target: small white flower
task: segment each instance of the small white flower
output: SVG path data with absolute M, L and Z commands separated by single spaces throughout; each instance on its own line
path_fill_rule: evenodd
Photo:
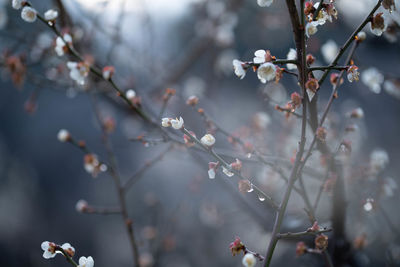
M 54 10 L 55 9 L 51 9 L 47 11 L 44 14 L 45 20 L 50 21 L 55 20 L 58 16 L 58 11 Z
M 373 171 L 376 172 L 382 171 L 387 165 L 389 162 L 389 157 L 388 153 L 384 150 L 380 149 L 375 149 L 370 155 L 370 165 Z
M 336 43 L 332 40 L 328 40 L 325 44 L 321 46 L 321 51 L 325 61 L 328 63 L 330 63 L 335 59 L 337 54 L 338 54 L 339 49 Z
M 132 89 L 128 89 L 126 92 L 126 97 L 130 100 L 132 101 L 136 96 L 136 92 Z
M 399 99 L 400 99 L 400 83 L 398 81 L 386 80 L 383 86 L 385 91 L 390 95 Z
M 269 62 L 263 64 L 258 68 L 257 73 L 258 78 L 262 83 L 266 83 L 268 81 L 275 79 L 276 75 L 276 70 L 277 70 L 275 65 Z
M 56 52 L 58 56 L 63 56 L 65 53 L 68 47 L 67 48 L 67 43 L 71 45 L 72 43 L 72 39 L 71 35 L 66 33 L 66 34 L 63 35 L 63 37 L 60 37 L 60 36 L 56 38 L 56 42 L 55 51 Z
M 52 242 L 47 241 L 43 241 L 45 242 L 42 242 L 41 247 L 44 252 L 43 255 L 44 258 L 47 259 L 54 258 L 56 255 L 56 244 Z
M 222 166 L 223 172 L 225 174 L 229 177 L 231 177 L 235 174 L 232 172 L 224 166 Z
M 67 61 L 67 66 L 70 70 L 70 78 L 74 80 L 80 85 L 84 85 L 85 83 L 85 79 L 88 75 L 89 71 L 89 67 L 84 63 L 83 62 L 77 63 L 79 62 L 73 62 L 69 61 L 68 63 Z
M 174 129 L 178 130 L 182 128 L 184 124 L 184 121 L 182 117 L 181 116 L 178 120 L 178 118 L 174 119 L 171 120 L 171 125 Z
M 365 40 L 367 36 L 365 32 L 364 31 L 360 31 L 357 35 L 358 40 L 363 41 Z
M 355 109 L 350 112 L 349 115 L 351 118 L 355 118 L 359 119 L 364 117 L 364 112 L 362 108 L 359 107 Z
M 255 57 L 253 59 L 253 63 L 257 64 L 261 64 L 266 62 L 266 58 L 267 52 L 264 50 L 261 49 L 254 52 Z
M 370 29 L 373 34 L 377 36 L 381 36 L 386 30 L 388 25 L 387 20 L 388 22 L 388 18 L 386 18 L 385 14 L 381 13 L 378 13 L 378 14 L 374 16 L 370 24 Z
M 21 12 L 21 18 L 25 21 L 31 23 L 35 22 L 37 18 L 37 11 L 33 8 L 28 6 L 24 6 Z
M 214 179 L 216 174 L 215 169 L 216 168 L 210 168 L 208 171 L 208 175 L 210 179 Z
M 112 66 L 107 66 L 103 68 L 102 75 L 105 80 L 107 80 L 111 79 L 115 71 L 115 68 Z
M 90 256 L 86 258 L 86 257 L 83 256 L 79 258 L 79 263 L 78 267 L 93 267 L 94 265 L 94 261 L 92 257 Z
M 232 63 L 233 65 L 235 74 L 241 79 L 243 79 L 244 78 L 246 74 L 246 70 L 243 68 L 243 64 L 245 64 L 241 61 L 236 59 L 234 59 Z
M 85 211 L 88 207 L 88 202 L 86 200 L 82 200 L 82 199 L 80 200 L 76 203 L 75 208 L 77 212 L 81 212 Z
M 372 67 L 362 72 L 361 79 L 364 84 L 369 87 L 371 91 L 377 94 L 379 94 L 381 91 L 381 85 L 382 85 L 384 81 L 384 77 L 377 69 Z
M 14 9 L 18 9 L 17 10 L 22 8 L 22 4 L 27 1 L 21 0 L 13 0 L 12 2 L 12 6 Z
M 60 142 L 67 142 L 70 138 L 70 134 L 66 129 L 62 129 L 58 132 L 57 137 Z
M 161 123 L 163 127 L 170 127 L 171 125 L 171 118 L 162 118 L 162 122 Z
M 64 243 L 61 247 L 70 257 L 74 257 L 73 256 L 75 253 L 75 249 L 68 243 Z
M 320 24 L 316 21 L 311 21 L 313 22 L 308 22 L 306 26 L 305 33 L 306 31 L 306 35 L 309 39 L 310 37 L 310 36 L 315 34 L 318 31 L 317 26 Z
M 266 7 L 270 6 L 273 2 L 273 0 L 257 0 L 257 4 L 261 7 Z
M 248 253 L 243 257 L 242 262 L 243 266 L 248 267 L 254 267 L 256 265 L 256 261 L 257 261 L 255 256 L 253 254 L 249 253 Z
M 347 71 L 347 77 L 349 82 L 357 81 L 359 80 L 359 76 L 358 67 L 354 65 L 353 65 L 349 67 Z
M 86 154 L 84 157 L 84 169 L 90 174 L 94 177 L 95 177 L 101 172 L 103 172 L 107 170 L 107 166 L 99 162 L 97 155 L 93 154 Z
M 290 60 L 296 60 L 297 58 L 297 53 L 295 49 L 291 48 L 290 49 L 287 55 L 287 59 Z M 290 64 L 286 64 L 287 68 L 290 70 L 292 70 L 297 69 L 297 65 L 295 64 L 288 63 Z
M 216 140 L 215 140 L 214 136 L 210 134 L 207 134 L 203 136 L 200 141 L 201 141 L 202 144 L 206 146 L 210 146 L 214 145 Z

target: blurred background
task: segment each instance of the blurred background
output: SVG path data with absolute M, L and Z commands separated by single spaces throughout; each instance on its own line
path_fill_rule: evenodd
M 19 11 L 12 9 L 10 1 L 2 0 L 0 4 L 1 71 L 0 92 L 0 266 L 69 266 L 61 256 L 51 260 L 44 260 L 40 246 L 42 241 L 69 242 L 75 247 L 77 256 L 93 256 L 97 266 L 132 266 L 132 257 L 122 218 L 118 215 L 93 215 L 76 212 L 75 204 L 83 198 L 91 205 L 101 207 L 115 207 L 119 203 L 112 178 L 104 172 L 94 178 L 83 169 L 83 154 L 76 147 L 57 141 L 57 132 L 63 128 L 68 129 L 74 138 L 85 141 L 88 147 L 102 159 L 107 158 L 100 129 L 92 103 L 97 103 L 102 118 L 111 118 L 116 124 L 111 137 L 122 179 L 126 181 L 147 162 L 169 148 L 169 143 L 140 142 L 129 140 L 144 134 L 151 139 L 161 137 L 120 102 L 108 84 L 90 76 L 82 87 L 70 80 L 65 63 L 68 56 L 58 57 L 54 50 L 55 35 L 41 22 L 27 24 L 21 20 Z M 280 83 L 261 84 L 250 70 L 242 81 L 233 74 L 232 59 L 252 60 L 255 49 L 267 49 L 278 58 L 285 58 L 290 48 L 294 47 L 289 19 L 283 1 L 276 1 L 270 8 L 260 8 L 255 1 L 231 0 L 152 0 L 67 0 L 32 0 L 32 4 L 41 14 L 51 8 L 61 11 L 57 24 L 73 36 L 75 48 L 98 66 L 112 65 L 116 67 L 115 82 L 125 90 L 132 87 L 141 98 L 143 108 L 156 117 L 162 108 L 165 88 L 174 88 L 177 94 L 169 100 L 165 116 L 183 116 L 186 126 L 200 137 L 210 129 L 196 110 L 185 104 L 187 97 L 194 95 L 200 99 L 199 105 L 222 129 L 253 143 L 288 174 L 299 136 L 300 121 L 275 110 L 276 105 L 284 105 L 298 88 L 294 77 L 286 74 Z M 241 256 L 232 257 L 228 246 L 238 235 L 250 250 L 265 253 L 274 219 L 274 211 L 252 194 L 238 193 L 237 181 L 220 173 L 212 181 L 207 174 L 210 155 L 180 146 L 176 146 L 145 172 L 127 194 L 128 210 L 134 224 L 143 266 L 241 266 Z M 383 37 L 375 37 L 366 26 L 367 38 L 356 51 L 355 62 L 362 72 L 374 66 L 384 77 L 381 93 L 373 92 L 364 82 L 342 84 L 327 123 L 329 147 L 335 148 L 343 139 L 352 143 L 352 155 L 343 155 L 347 197 L 347 238 L 354 246 L 354 266 L 400 266 L 400 253 L 398 201 L 400 114 L 400 74 L 399 11 L 388 15 L 389 28 Z M 308 41 L 308 50 L 317 58 L 315 66 L 328 65 L 331 59 L 322 47 L 328 42 L 341 46 L 376 3 L 372 0 L 337 0 L 338 19 L 327 23 Z M 232 146 L 225 135 L 216 134 L 216 147 L 231 163 L 236 157 L 243 160 L 243 173 L 279 201 L 286 185 L 272 167 L 260 164 L 238 147 Z M 295 258 L 296 240 L 279 242 L 273 261 L 273 266 L 325 266 L 322 257 L 310 255 Z M 310 227 L 301 199 L 293 193 L 283 227 L 285 231 L 302 231 Z M 315 153 L 307 166 L 311 169 L 305 176 L 307 189 L 314 200 L 321 185 L 324 168 L 320 162 L 319 153 Z M 320 226 L 331 226 L 331 195 L 328 188 L 323 194 L 317 213 Z M 323 110 L 332 88 L 327 82 L 320 90 L 319 110 Z M 374 151 L 389 156 L 376 172 L 372 171 L 375 162 Z M 356 121 L 345 115 L 359 107 L 364 110 L 365 117 Z M 346 135 L 343 129 L 352 123 L 359 129 Z M 305 237 L 306 242 L 312 246 L 314 240 Z

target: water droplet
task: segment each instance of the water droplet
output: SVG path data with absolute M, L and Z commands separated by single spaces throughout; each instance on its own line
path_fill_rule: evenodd
M 250 154 L 249 152 L 246 156 L 248 156 L 246 157 L 250 159 L 252 156 L 251 152 Z
M 106 166 L 108 165 L 102 164 L 100 166 L 100 171 L 104 172 L 107 171 L 108 167 Z

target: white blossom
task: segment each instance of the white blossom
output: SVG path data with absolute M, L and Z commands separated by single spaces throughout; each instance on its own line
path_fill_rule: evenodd
M 264 50 L 261 49 L 254 52 L 255 57 L 253 59 L 253 63 L 257 64 L 261 64 L 266 62 L 266 58 L 267 52 Z
M 235 75 L 236 75 L 241 79 L 243 79 L 244 78 L 246 74 L 246 70 L 243 67 L 244 62 L 240 61 L 241 60 L 234 59 L 232 63 L 234 68 Z
M 275 79 L 276 75 L 276 71 L 277 69 L 275 65 L 269 62 L 268 62 L 259 66 L 257 73 L 258 78 L 262 83 L 266 83 L 268 81 Z
M 215 169 L 216 168 L 210 168 L 208 171 L 208 175 L 210 179 L 214 179 L 216 174 Z
M 82 256 L 82 257 L 79 258 L 79 263 L 78 267 L 93 267 L 94 265 L 94 261 L 92 257 L 91 256 L 87 257 Z
M 182 117 L 178 118 L 180 119 L 176 118 L 171 120 L 171 124 L 172 128 L 173 128 L 177 130 L 181 129 L 183 127 L 184 123 L 184 121 Z
M 28 6 L 24 6 L 21 12 L 21 18 L 25 21 L 31 23 L 36 21 L 37 17 L 37 11 L 33 8 Z
M 133 100 L 136 96 L 136 92 L 132 89 L 128 89 L 125 94 L 128 99 L 132 101 L 132 98 Z
M 360 31 L 357 35 L 358 40 L 360 41 L 364 41 L 365 40 L 367 36 L 365 32 L 364 31 Z
M 210 134 L 207 134 L 203 136 L 200 141 L 201 141 L 202 144 L 206 146 L 210 146 L 214 145 L 216 140 L 215 140 L 214 136 Z
M 257 261 L 255 256 L 252 254 L 250 253 L 246 253 L 242 260 L 242 262 L 243 266 L 248 267 L 253 267 L 255 266 Z
M 386 80 L 383 86 L 385 91 L 390 95 L 399 99 L 400 99 L 400 83 L 398 81 Z
M 257 4 L 261 7 L 266 7 L 270 6 L 273 2 L 273 0 L 257 0 Z
M 85 83 L 85 79 L 88 75 L 89 71 L 89 68 L 85 63 L 81 62 L 73 62 L 69 61 L 68 63 L 67 61 L 67 66 L 70 70 L 70 78 L 74 80 L 80 85 L 84 85 Z
M 44 258 L 47 259 L 54 258 L 56 256 L 56 252 L 55 247 L 56 249 L 56 244 L 52 242 L 47 241 L 43 241 L 45 242 L 42 242 L 41 247 L 44 252 L 43 255 Z
M 379 94 L 381 91 L 381 85 L 382 85 L 384 81 L 384 77 L 382 73 L 379 72 L 376 68 L 372 67 L 364 71 L 363 72 L 361 76 L 361 80 L 365 85 L 369 87 L 370 90 L 374 93 Z
M 378 13 L 372 20 L 370 24 L 370 29 L 373 34 L 377 36 L 381 36 L 386 30 L 388 25 L 387 20 L 388 22 L 388 18 L 383 14 Z
M 71 35 L 66 33 L 66 34 L 63 35 L 63 37 L 60 37 L 60 36 L 56 38 L 56 42 L 55 51 L 59 57 L 64 55 L 66 50 L 67 50 L 67 43 L 72 44 L 72 39 Z
M 347 77 L 349 82 L 357 81 L 359 80 L 359 76 L 358 67 L 354 65 L 353 65 L 349 67 L 347 71 Z
M 305 33 L 306 31 L 306 35 L 309 39 L 310 37 L 310 36 L 315 34 L 318 31 L 317 26 L 320 24 L 316 21 L 311 21 L 313 22 L 308 22 L 306 26 Z
M 62 129 L 58 132 L 57 137 L 60 142 L 67 142 L 70 138 L 70 134 L 66 129 Z
M 384 150 L 380 149 L 375 149 L 370 155 L 370 165 L 373 171 L 377 172 L 381 171 L 386 167 L 389 162 L 389 157 L 388 153 Z
M 27 1 L 21 0 L 12 0 L 12 6 L 14 9 L 18 9 L 17 10 L 22 8 L 22 4 Z
M 328 40 L 325 44 L 321 46 L 321 51 L 325 61 L 328 63 L 334 62 L 333 61 L 338 53 L 339 49 L 335 41 L 331 40 Z
M 290 49 L 287 55 L 287 59 L 290 60 L 296 60 L 297 58 L 297 51 L 295 49 L 291 48 Z M 290 63 L 286 64 L 287 67 L 290 71 L 291 70 L 297 69 L 297 65 L 295 64 Z
M 44 16 L 45 20 L 50 21 L 55 20 L 58 16 L 58 11 L 54 10 L 55 9 L 51 9 L 47 11 L 44 14 Z
M 80 200 L 76 203 L 75 208 L 77 212 L 81 212 L 85 211 L 85 210 L 88 206 L 88 202 L 85 200 L 82 199 Z
M 171 118 L 162 118 L 162 122 L 161 123 L 163 127 L 170 127 L 171 125 Z

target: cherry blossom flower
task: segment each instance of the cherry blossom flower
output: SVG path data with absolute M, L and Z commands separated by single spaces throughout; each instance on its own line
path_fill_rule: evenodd
M 255 256 L 253 254 L 249 253 L 248 253 L 242 258 L 242 262 L 243 266 L 248 267 L 253 267 L 255 266 L 257 261 Z
M 17 10 L 22 8 L 22 6 L 27 2 L 23 0 L 12 0 L 12 6 L 14 9 L 18 9 Z
M 84 169 L 94 177 L 95 177 L 99 174 L 97 173 L 103 172 L 107 170 L 107 166 L 105 164 L 101 164 L 98 159 L 97 155 L 93 154 L 86 154 L 84 157 Z
M 313 78 L 310 78 L 306 83 L 305 85 L 307 94 L 309 98 L 309 99 L 311 102 L 315 94 L 319 88 L 319 84 L 317 79 Z
M 370 155 L 370 165 L 372 170 L 376 173 L 383 170 L 387 165 L 389 162 L 389 157 L 388 153 L 384 150 L 380 149 L 375 149 Z
M 386 80 L 383 85 L 385 92 L 392 96 L 397 98 L 400 99 L 400 81 L 396 80 Z
M 55 243 L 47 241 L 43 241 L 45 242 L 42 242 L 41 247 L 44 252 L 43 255 L 44 258 L 47 259 L 54 258 L 56 255 L 56 249 L 57 245 Z
M 232 63 L 234 68 L 235 75 L 242 79 L 245 77 L 246 73 L 246 71 L 244 67 L 243 67 L 245 63 L 239 60 L 235 59 L 234 59 Z
M 291 48 L 290 49 L 287 55 L 287 59 L 290 60 L 296 60 L 297 58 L 297 53 L 295 49 Z M 287 64 L 286 65 L 289 70 L 297 69 L 297 65 L 295 64 L 289 63 Z
M 259 66 L 257 73 L 258 78 L 262 83 L 266 83 L 268 81 L 275 79 L 276 75 L 277 67 L 273 64 L 269 62 L 268 62 Z
M 56 52 L 58 56 L 62 56 L 68 51 L 68 47 L 67 44 L 72 45 L 72 38 L 70 34 L 67 33 L 62 36 L 61 38 L 60 36 L 56 38 L 56 42 L 55 51 Z
M 65 129 L 62 129 L 58 132 L 57 137 L 60 142 L 66 142 L 70 140 L 71 136 L 69 132 Z
M 349 82 L 357 81 L 359 80 L 359 76 L 358 67 L 354 65 L 352 65 L 348 68 L 347 73 L 347 77 Z
M 44 16 L 45 20 L 50 21 L 54 21 L 58 16 L 58 11 L 54 10 L 55 9 L 51 9 L 47 11 L 44 14 Z
M 273 2 L 273 0 L 257 0 L 257 4 L 261 7 L 269 7 Z
M 178 118 L 180 119 L 177 118 L 173 119 L 170 121 L 172 128 L 176 129 L 177 130 L 183 129 L 182 128 L 184 124 L 184 121 L 182 117 Z
M 91 256 L 87 257 L 82 256 L 82 257 L 79 258 L 79 263 L 78 267 L 93 267 L 94 265 L 94 261 L 92 257 Z
M 171 118 L 162 118 L 161 126 L 162 125 L 164 127 L 170 127 L 171 125 Z
M 74 80 L 80 85 L 84 85 L 85 83 L 85 79 L 88 75 L 89 71 L 89 67 L 86 63 L 82 62 L 73 62 L 69 61 L 68 63 L 67 61 L 67 66 L 70 70 L 70 78 Z
M 364 116 L 364 112 L 362 108 L 359 107 L 355 109 L 350 112 L 349 117 L 352 118 L 357 118 L 357 119 L 365 117 Z
M 303 242 L 298 242 L 296 246 L 296 256 L 300 256 L 306 253 L 307 251 L 307 247 L 305 243 Z
M 386 9 L 390 11 L 388 12 L 393 12 L 391 11 L 396 10 L 395 3 L 395 1 L 393 0 L 383 0 L 382 2 L 382 6 Z
M 322 234 L 316 237 L 314 241 L 315 245 L 316 248 L 321 250 L 325 250 L 328 246 L 328 237 L 326 235 Z
M 260 64 L 271 61 L 272 58 L 269 50 L 263 50 L 261 49 L 254 52 L 255 57 L 253 59 L 253 63 L 256 64 Z
M 125 94 L 126 98 L 128 99 L 132 102 L 136 96 L 136 92 L 132 89 L 128 89 Z
M 105 80 L 110 80 L 113 75 L 115 71 L 115 68 L 112 66 L 105 66 L 102 71 L 102 75 Z
M 214 136 L 210 134 L 207 134 L 203 136 L 200 141 L 201 141 L 202 144 L 209 147 L 214 145 L 216 140 L 215 140 Z
M 216 174 L 216 171 L 219 165 L 219 162 L 209 162 L 208 167 L 209 165 L 208 175 L 210 179 L 214 179 Z
M 377 94 L 379 94 L 381 91 L 381 85 L 383 84 L 384 80 L 384 76 L 376 68 L 372 67 L 362 72 L 361 81 L 367 86 L 368 86 L 371 91 Z
M 365 40 L 367 36 L 365 32 L 364 31 L 360 31 L 357 35 L 357 37 L 356 35 L 358 41 L 360 41 L 360 42 Z
M 378 14 L 374 16 L 370 24 L 370 26 L 371 32 L 377 36 L 381 36 L 384 31 L 385 33 L 387 26 L 387 21 L 384 16 L 383 13 L 378 13 Z
M 89 205 L 87 201 L 82 199 L 78 201 L 75 206 L 76 211 L 81 213 L 86 211 L 88 209 Z
M 229 247 L 231 251 L 233 256 L 234 256 L 240 253 L 240 252 L 245 250 L 245 246 L 244 245 L 240 239 L 239 237 L 236 237 L 234 241 L 231 243 L 230 243 Z
M 308 22 L 305 29 L 306 35 L 309 39 L 310 37 L 310 36 L 315 34 L 318 31 L 317 26 L 320 24 L 316 21 L 310 21 L 312 22 Z
M 54 258 L 56 255 L 57 254 L 62 254 L 62 252 L 56 249 L 60 246 L 52 242 L 47 241 L 43 241 L 41 245 L 42 250 L 44 251 L 43 256 L 46 259 Z M 64 243 L 61 247 L 61 248 L 68 256 L 73 257 L 75 253 L 75 249 L 68 243 Z
M 28 6 L 24 6 L 21 12 L 21 18 L 25 21 L 31 23 L 35 22 L 37 18 L 37 11 L 33 8 Z
M 321 46 L 321 51 L 325 61 L 328 63 L 330 63 L 335 59 L 337 54 L 338 54 L 339 49 L 335 41 L 331 40 L 328 40 L 325 44 Z

